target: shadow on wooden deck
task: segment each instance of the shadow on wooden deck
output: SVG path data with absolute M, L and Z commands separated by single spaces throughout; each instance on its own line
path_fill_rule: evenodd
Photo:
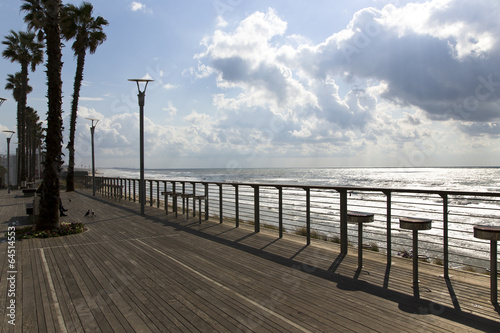
M 484 281 L 474 290 L 475 285 L 467 286 L 467 282 L 460 282 L 460 290 L 464 290 L 469 293 L 463 303 L 474 298 L 478 303 L 462 305 L 457 295 L 454 288 L 453 275 L 451 279 L 439 278 L 441 267 L 436 265 L 427 264 L 427 270 L 420 271 L 422 275 L 421 292 L 423 296 L 418 299 L 413 296 L 411 285 L 411 260 L 400 258 L 393 258 L 393 267 L 395 262 L 404 267 L 404 271 L 394 271 L 394 283 L 400 283 L 403 274 L 407 280 L 407 289 L 410 293 L 388 287 L 391 280 L 391 267 L 383 264 L 385 256 L 365 251 L 366 261 L 374 261 L 380 266 L 376 268 L 385 272 L 383 285 L 359 279 L 364 270 L 357 269 L 357 258 L 355 249 L 351 249 L 349 254 L 340 253 L 339 246 L 321 241 L 316 241 L 310 246 L 300 244 L 305 242 L 305 238 L 292 235 L 287 235 L 281 240 L 271 232 L 262 228 L 260 233 L 255 233 L 250 225 L 240 224 L 240 228 L 225 224 L 221 224 L 217 221 L 204 221 L 200 227 L 196 217 L 186 223 L 185 215 L 179 214 L 176 219 L 171 212 L 167 216 L 149 215 L 147 210 L 145 217 L 149 219 L 222 245 L 257 256 L 279 265 L 296 269 L 308 274 L 336 283 L 339 289 L 349 291 L 357 291 L 396 303 L 401 311 L 408 313 L 422 315 L 432 315 L 465 325 L 480 330 L 487 330 L 490 326 L 500 329 L 500 308 L 491 304 L 488 300 L 489 292 L 488 277 L 461 271 L 453 272 L 462 276 L 468 276 L 468 282 L 478 278 Z M 295 259 L 308 248 L 313 248 L 321 242 L 327 245 L 326 253 L 315 253 L 323 257 L 320 261 L 310 257 L 310 253 L 305 255 L 305 260 Z M 138 212 L 136 207 L 124 207 L 122 202 L 115 202 L 105 199 L 98 199 L 105 203 L 125 210 L 133 214 Z M 290 246 L 289 251 L 277 251 L 267 250 L 274 244 L 281 241 L 287 242 Z M 442 284 L 446 285 L 448 302 L 442 302 Z M 328 267 L 321 265 L 325 258 L 335 258 Z M 260 246 L 250 242 L 243 242 L 254 237 L 259 237 Z M 440 299 L 433 299 L 432 290 L 440 290 Z M 482 307 L 488 309 L 482 314 L 476 313 L 476 307 Z M 239 238 L 223 236 L 238 231 Z M 347 265 L 342 272 L 337 273 L 337 269 L 343 264 Z M 354 277 L 346 275 L 346 271 L 354 271 Z M 373 266 L 373 262 L 364 265 Z M 441 285 L 435 283 L 438 278 Z M 427 284 L 431 289 L 422 286 Z M 316 261 L 318 265 L 310 264 Z M 351 260 L 345 260 L 348 256 Z

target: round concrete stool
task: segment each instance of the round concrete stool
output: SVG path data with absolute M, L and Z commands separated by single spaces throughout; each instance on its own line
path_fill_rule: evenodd
M 428 219 L 416 218 L 400 218 L 400 229 L 413 230 L 413 282 L 414 296 L 419 298 L 418 273 L 418 230 L 430 230 L 432 227 L 432 220 Z
M 374 221 L 374 213 L 357 212 L 347 212 L 347 221 L 350 223 L 358 223 L 358 269 L 361 269 L 362 265 L 362 254 L 363 246 L 362 241 L 363 223 L 369 223 Z
M 489 226 L 479 225 L 473 227 L 474 231 L 474 237 L 481 239 L 490 240 L 490 299 L 493 304 L 498 304 L 497 297 L 497 292 L 498 288 L 497 283 L 497 241 L 500 240 L 500 226 Z

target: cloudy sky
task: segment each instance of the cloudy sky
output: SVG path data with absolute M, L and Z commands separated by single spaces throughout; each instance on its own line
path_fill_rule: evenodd
M 76 156 L 77 168 L 90 166 L 90 121 L 84 118 L 100 118 L 95 134 L 97 167 L 139 167 L 139 121 L 136 86 L 127 78 L 153 78 L 146 91 L 145 122 L 146 168 L 330 167 L 367 166 L 419 167 L 424 166 L 500 166 L 500 3 L 496 0 L 435 0 L 423 1 L 239 0 L 143 1 L 103 0 L 94 2 L 95 14 L 105 17 L 111 24 L 106 29 L 108 40 L 87 58 L 78 117 Z M 9 91 L 4 90 L 6 76 L 19 70 L 19 66 L 0 58 L 0 96 L 9 99 L 0 108 L 0 130 L 15 129 L 16 106 Z M 64 124 L 68 129 L 75 61 L 68 42 L 63 54 Z M 25 30 L 17 1 L 1 0 L 0 5 L 0 31 L 3 37 L 11 30 Z M 28 104 L 37 109 L 42 119 L 46 117 L 46 92 L 44 66 L 29 76 L 34 90 L 28 97 Z M 0 153 L 6 153 L 6 140 L 0 140 Z

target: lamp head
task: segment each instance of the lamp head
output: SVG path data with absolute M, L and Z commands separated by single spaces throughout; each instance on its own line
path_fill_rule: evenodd
M 131 81 L 136 82 L 138 89 L 139 93 L 145 93 L 147 86 L 149 82 L 153 81 L 155 80 L 149 79 L 128 79 L 128 81 Z M 142 92 L 140 88 L 140 83 L 145 83 L 144 89 Z

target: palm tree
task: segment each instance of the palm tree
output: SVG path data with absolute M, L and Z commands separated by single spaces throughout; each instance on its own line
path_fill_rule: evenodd
M 30 66 L 32 71 L 35 71 L 37 65 L 43 61 L 43 44 L 36 41 L 36 34 L 29 32 L 16 32 L 11 29 L 10 35 L 6 36 L 2 44 L 6 45 L 6 49 L 2 53 L 3 57 L 11 60 L 11 62 L 17 62 L 21 65 L 19 93 L 17 101 L 17 113 L 19 150 L 18 180 L 24 181 L 27 179 L 26 158 L 26 139 L 25 130 L 26 126 L 25 115 L 25 111 L 27 100 L 28 88 L 28 71 Z
M 18 72 L 14 74 L 15 75 L 9 74 L 7 77 L 7 84 L 5 85 L 5 89 L 8 90 L 12 90 L 12 94 L 14 99 L 18 104 L 20 100 L 22 92 L 22 76 L 21 72 Z M 27 124 L 26 123 L 26 114 L 24 118 L 25 119 L 23 127 L 24 130 L 29 129 L 29 125 Z M 32 91 L 32 87 L 28 84 L 26 88 L 27 90 L 27 94 L 31 93 Z M 18 160 L 18 167 L 19 165 L 19 155 L 21 154 L 17 154 Z M 19 124 L 18 127 L 18 131 L 20 127 L 20 125 Z M 28 108 L 25 109 L 28 110 Z
M 48 87 L 47 95 L 48 99 L 47 128 L 45 140 L 46 146 L 46 158 L 44 164 L 44 168 L 40 202 L 40 209 L 36 226 L 37 230 L 60 228 L 59 212 L 60 198 L 60 188 L 59 175 L 62 164 L 62 147 L 63 137 L 62 132 L 63 128 L 62 115 L 62 82 L 61 77 L 62 63 L 60 19 L 61 0 L 25 0 L 20 9 L 27 13 L 24 19 L 30 29 L 34 29 L 39 33 L 39 37 L 44 37 L 46 42 L 47 61 L 46 68 Z
M 36 175 L 35 172 L 37 162 L 36 155 L 37 148 L 41 146 L 41 140 L 43 135 L 42 124 L 39 120 L 40 120 L 36 110 L 30 107 L 26 107 L 26 112 L 27 128 L 26 130 L 28 159 L 28 172 L 30 180 L 35 180 Z
M 75 153 L 74 144 L 78 104 L 82 80 L 85 61 L 86 51 L 89 50 L 90 54 L 94 54 L 98 46 L 104 42 L 107 36 L 103 31 L 103 27 L 109 24 L 102 16 L 92 17 L 93 8 L 92 4 L 88 2 L 84 2 L 78 7 L 70 3 L 63 7 L 61 17 L 61 27 L 63 36 L 65 40 L 76 39 L 72 45 L 72 49 L 77 60 L 76 72 L 74 82 L 72 105 L 70 124 L 70 134 L 67 147 L 69 151 L 69 156 L 68 171 L 66 181 L 67 191 L 74 191 L 74 157 Z
M 8 90 L 12 90 L 12 94 L 15 101 L 17 102 L 20 100 L 21 96 L 21 85 L 22 79 L 21 74 L 22 73 L 18 72 L 13 75 L 14 74 L 8 74 L 7 79 L 7 84 L 5 85 L 5 89 Z M 30 85 L 27 85 L 27 94 L 31 93 L 33 89 Z

